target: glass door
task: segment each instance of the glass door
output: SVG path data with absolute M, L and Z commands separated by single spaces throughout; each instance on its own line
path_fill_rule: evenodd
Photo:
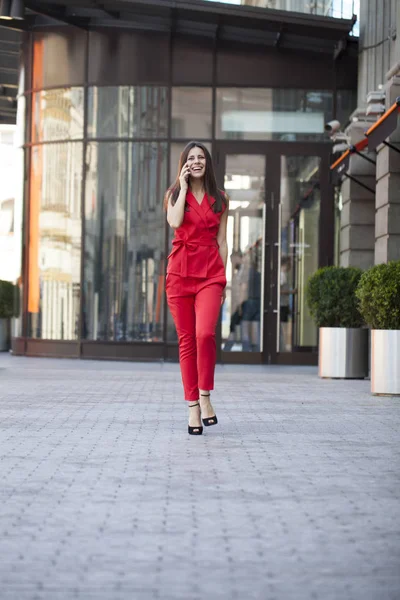
M 318 339 L 317 328 L 311 318 L 306 301 L 306 288 L 309 277 L 319 268 L 319 232 L 321 201 L 320 168 L 321 160 L 320 156 L 280 155 L 279 244 L 277 282 L 278 305 L 277 316 L 277 353 L 316 352 Z
M 222 310 L 219 339 L 220 361 L 227 363 L 256 363 L 317 364 L 317 329 L 310 316 L 306 301 L 307 278 L 320 266 L 332 264 L 334 245 L 333 191 L 328 181 L 329 147 L 288 143 L 223 142 L 217 145 L 216 167 L 219 183 L 230 197 L 227 232 L 228 254 L 226 300 Z
M 222 310 L 220 347 L 223 362 L 262 362 L 264 338 L 263 334 L 264 318 L 264 304 L 265 228 L 266 220 L 265 189 L 267 158 L 265 154 L 242 154 L 226 153 L 223 160 L 224 168 L 223 178 L 224 188 L 230 197 L 227 232 L 228 252 L 226 301 Z

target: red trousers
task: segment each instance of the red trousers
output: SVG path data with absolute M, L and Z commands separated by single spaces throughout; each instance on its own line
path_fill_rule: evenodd
M 216 346 L 215 331 L 221 306 L 221 300 L 225 284 L 215 280 L 199 278 L 183 277 L 170 273 L 167 278 L 166 289 L 168 304 L 174 321 L 178 336 L 180 365 L 185 397 L 187 401 L 199 400 L 199 390 L 214 390 L 214 375 L 216 360 Z

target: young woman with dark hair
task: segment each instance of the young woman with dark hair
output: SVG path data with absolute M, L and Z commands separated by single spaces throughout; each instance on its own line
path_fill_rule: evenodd
M 216 348 L 215 331 L 221 306 L 225 298 L 227 250 L 226 235 L 228 208 L 228 199 L 225 193 L 218 189 L 210 154 L 205 146 L 198 142 L 190 142 L 184 149 L 180 157 L 177 177 L 174 183 L 166 192 L 165 201 L 168 223 L 175 231 L 171 252 L 168 258 L 166 285 L 167 300 L 178 333 L 180 365 L 185 397 L 189 407 L 189 419 L 188 432 L 192 435 L 203 434 L 202 420 L 205 426 L 216 425 L 218 420 L 210 401 L 210 391 L 214 389 L 214 375 L 216 360 Z

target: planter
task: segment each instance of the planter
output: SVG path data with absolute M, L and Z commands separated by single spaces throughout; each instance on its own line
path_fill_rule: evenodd
M 9 349 L 9 319 L 1 318 L 0 319 L 0 351 L 8 351 Z
M 372 330 L 371 335 L 371 392 L 376 395 L 400 395 L 400 330 Z
M 319 329 L 319 377 L 324 378 L 363 379 L 368 376 L 368 329 L 358 328 L 337 328 L 323 327 Z

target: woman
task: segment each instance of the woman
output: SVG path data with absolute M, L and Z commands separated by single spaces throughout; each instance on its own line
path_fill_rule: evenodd
M 185 397 L 189 407 L 189 420 L 188 431 L 190 435 L 201 435 L 203 431 L 201 420 L 205 426 L 216 425 L 218 420 L 210 401 L 210 391 L 214 389 L 214 374 L 216 359 L 215 330 L 221 306 L 225 298 L 227 250 L 226 235 L 228 208 L 226 195 L 218 190 L 210 154 L 203 144 L 191 141 L 183 151 L 180 158 L 177 179 L 166 194 L 165 200 L 168 224 L 175 230 L 172 253 L 168 256 L 166 287 L 168 304 L 175 323 L 179 341 L 180 365 Z

